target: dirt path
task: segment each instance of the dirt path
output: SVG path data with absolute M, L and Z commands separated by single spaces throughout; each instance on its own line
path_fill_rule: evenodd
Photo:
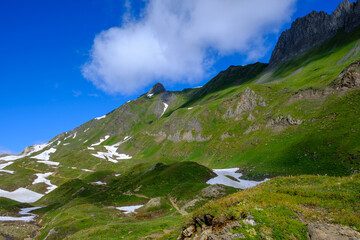
M 188 213 L 184 210 L 180 209 L 175 202 L 170 196 L 169 199 L 173 206 L 180 214 L 184 216 L 184 215 L 188 215 Z
M 125 192 L 127 193 L 123 193 L 123 195 L 132 196 L 137 196 L 137 197 L 149 199 L 149 197 L 145 195 L 135 193 Z

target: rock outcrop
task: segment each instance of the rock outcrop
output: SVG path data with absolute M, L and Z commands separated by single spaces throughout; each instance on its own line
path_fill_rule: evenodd
M 318 12 L 314 11 L 292 23 L 291 28 L 282 33 L 273 52 L 269 63 L 272 65 L 276 64 L 293 57 L 312 48 L 336 35 L 339 30 L 343 29 L 347 32 L 350 32 L 360 25 L 360 4 L 359 0 L 351 3 L 347 0 L 344 0 L 331 15 L 324 12 Z
M 221 117 L 224 119 L 231 118 L 235 118 L 235 120 L 242 120 L 242 116 L 244 113 L 251 112 L 254 108 L 258 106 L 265 107 L 266 103 L 264 99 L 253 91 L 253 90 L 248 87 L 247 87 L 244 92 L 240 95 L 238 95 L 236 99 L 231 100 L 227 102 L 225 102 L 225 105 L 230 105 L 227 109 L 226 113 Z M 236 107 L 234 111 L 233 107 L 233 101 L 237 101 Z
M 340 74 L 336 80 L 332 83 L 332 87 L 333 87 L 338 90 L 341 89 L 352 89 L 359 88 L 360 86 L 360 61 L 356 61 L 349 66 L 342 72 Z

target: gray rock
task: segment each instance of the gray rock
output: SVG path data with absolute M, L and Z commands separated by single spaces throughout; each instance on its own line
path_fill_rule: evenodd
M 276 46 L 273 52 L 269 64 L 273 65 L 291 58 L 314 47 L 336 35 L 340 29 L 345 29 L 346 32 L 350 32 L 360 25 L 360 1 L 350 3 L 348 0 L 344 0 L 331 15 L 324 12 L 318 12 L 314 11 L 304 17 L 296 19 L 296 21 L 292 23 L 291 28 L 282 33 Z
M 156 94 L 164 92 L 166 92 L 166 90 L 162 84 L 160 83 L 156 83 L 147 93 L 146 95 L 152 94 Z
M 354 230 L 347 226 L 337 225 L 338 224 L 317 223 L 309 223 L 307 226 L 309 233 L 309 238 L 312 240 L 359 240 L 360 238 L 360 233 Z

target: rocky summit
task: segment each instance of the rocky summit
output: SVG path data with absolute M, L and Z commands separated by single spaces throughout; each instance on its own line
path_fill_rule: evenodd
M 292 23 L 291 28 L 282 33 L 276 46 L 272 53 L 270 61 L 270 65 L 278 64 L 297 55 L 302 53 L 319 44 L 333 37 L 341 30 L 348 32 L 353 30 L 360 25 L 360 1 L 350 2 L 346 0 L 338 6 L 334 12 L 330 15 L 322 11 L 318 12 L 314 11 L 303 17 L 296 19 L 296 21 Z

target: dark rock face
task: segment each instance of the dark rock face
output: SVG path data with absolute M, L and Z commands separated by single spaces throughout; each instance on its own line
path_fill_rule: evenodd
M 330 38 L 336 35 L 336 34 L 340 29 L 344 29 L 346 32 L 350 32 L 360 25 L 360 4 L 359 0 L 350 3 L 348 0 L 344 0 L 331 15 L 324 12 L 316 12 L 314 11 L 307 15 L 293 22 L 291 28 L 282 33 L 270 59 L 270 65 L 273 65 L 283 61 L 289 59 L 298 54 L 304 52 Z
M 166 91 L 166 90 L 162 84 L 161 83 L 157 83 L 148 91 L 147 95 L 151 95 L 161 93 Z

